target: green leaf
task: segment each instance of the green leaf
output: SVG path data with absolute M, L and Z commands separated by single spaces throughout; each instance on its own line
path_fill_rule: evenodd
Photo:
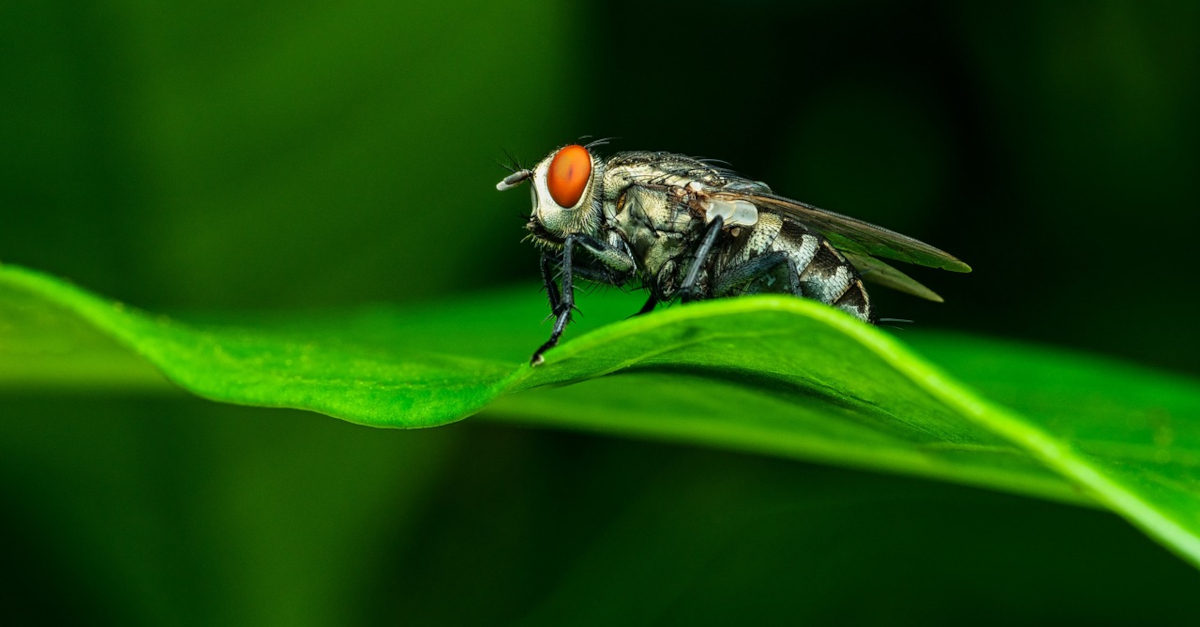
M 700 303 L 593 328 L 600 321 L 619 320 L 637 307 L 628 296 L 593 296 L 580 305 L 587 318 L 539 369 L 525 365 L 529 352 L 543 340 L 545 307 L 534 290 L 495 293 L 469 301 L 401 312 L 379 307 L 350 315 L 260 316 L 252 321 L 195 320 L 186 324 L 99 298 L 63 281 L 19 267 L 0 265 L 0 385 L 73 389 L 86 385 L 126 389 L 162 388 L 147 362 L 185 389 L 216 401 L 308 409 L 369 426 L 410 428 L 443 425 L 488 408 L 491 416 L 522 423 L 660 438 L 930 477 L 1068 502 L 1108 507 L 1192 563 L 1200 566 L 1200 509 L 1197 498 L 1200 458 L 1200 386 L 1192 380 L 1093 358 L 964 336 L 909 334 L 924 358 L 885 332 L 808 300 L 767 296 Z

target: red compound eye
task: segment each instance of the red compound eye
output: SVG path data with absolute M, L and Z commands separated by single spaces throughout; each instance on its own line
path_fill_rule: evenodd
M 592 169 L 592 163 L 590 155 L 586 149 L 579 145 L 570 145 L 559 150 L 550 164 L 547 177 L 547 182 L 550 194 L 555 203 L 561 207 L 568 208 L 575 206 L 579 201 L 587 185 Z

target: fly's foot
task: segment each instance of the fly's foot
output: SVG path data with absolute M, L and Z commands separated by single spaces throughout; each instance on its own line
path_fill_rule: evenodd
M 653 311 L 659 302 L 657 297 L 652 294 L 640 310 L 627 318 L 629 319 L 648 314 Z
M 530 360 L 531 367 L 536 367 L 545 363 L 543 353 L 557 345 L 557 338 L 554 338 L 544 344 L 535 351 Z
M 535 351 L 530 360 L 530 364 L 535 367 L 544 363 L 543 353 L 556 346 L 566 325 L 571 319 L 571 315 L 575 308 L 573 303 L 573 299 L 568 300 L 564 299 L 559 306 L 555 308 L 553 315 L 556 319 L 555 327 L 548 341 Z

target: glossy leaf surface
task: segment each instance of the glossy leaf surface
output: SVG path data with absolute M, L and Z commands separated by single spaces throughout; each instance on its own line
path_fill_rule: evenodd
M 176 321 L 105 300 L 60 280 L 15 266 L 0 266 L 0 386 L 67 388 L 167 389 L 151 365 L 184 388 L 212 400 L 251 405 L 308 409 L 360 424 L 407 428 L 439 426 L 487 409 L 489 416 L 531 424 L 658 438 L 931 477 L 1063 501 L 1109 507 L 1194 564 L 1200 563 L 1200 507 L 1195 488 L 1200 457 L 1200 385 L 1188 379 L 1092 358 L 968 337 L 909 333 L 914 350 L 884 332 L 814 303 L 793 298 L 759 297 L 696 304 L 596 327 L 597 322 L 620 320 L 637 306 L 628 296 L 596 295 L 582 302 L 593 330 L 572 329 L 570 341 L 548 354 L 544 367 L 526 366 L 527 353 L 542 339 L 544 306 L 534 290 L 497 293 L 469 301 L 404 312 L 378 308 L 345 315 L 261 316 L 251 321 Z

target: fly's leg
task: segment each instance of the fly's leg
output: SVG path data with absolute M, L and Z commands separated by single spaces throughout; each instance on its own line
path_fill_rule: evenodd
M 611 284 L 618 284 L 635 269 L 635 262 L 628 250 L 620 248 L 611 242 L 607 243 L 585 235 L 579 234 L 574 236 L 577 243 L 587 250 L 590 255 L 601 263 L 605 276 L 599 281 Z
M 638 311 L 627 318 L 630 319 L 647 314 L 653 311 L 659 302 L 658 298 L 652 294 L 650 296 L 643 306 Z
M 773 252 L 757 256 L 723 272 L 714 281 L 714 295 L 719 297 L 729 295 L 733 290 L 775 270 L 781 264 L 787 264 L 788 268 L 789 288 L 790 293 L 797 296 L 803 296 L 799 272 L 794 260 L 786 253 L 782 251 Z
M 560 297 L 559 289 L 554 280 L 552 263 L 556 260 L 548 254 L 543 254 L 541 258 L 540 266 L 546 292 L 550 303 L 551 312 L 557 311 L 559 307 Z
M 653 311 L 659 302 L 656 296 L 655 297 L 652 293 L 646 302 L 632 317 L 644 315 Z
M 552 275 L 548 273 L 547 264 L 543 264 L 543 270 L 544 278 L 549 277 L 547 281 L 548 290 L 551 294 L 552 312 L 556 317 L 551 336 L 547 342 L 537 349 L 531 358 L 531 365 L 536 366 L 544 363 L 543 353 L 556 345 L 570 319 L 574 306 L 572 254 L 576 241 L 575 236 L 570 235 L 565 238 L 561 261 L 562 272 L 561 285 L 561 294 L 556 294 L 557 289 L 553 287 Z M 557 303 L 553 302 L 557 296 Z
M 573 275 L 577 278 L 581 278 L 598 283 L 609 285 L 620 285 L 625 281 L 626 276 L 611 270 L 606 267 L 591 267 L 580 265 L 573 266 Z
M 605 243 L 585 235 L 571 234 L 564 239 L 561 256 L 543 255 L 541 263 L 541 271 L 551 305 L 552 314 L 556 319 L 550 339 L 531 356 L 531 364 L 535 366 L 544 362 L 543 353 L 556 346 L 572 315 L 575 303 L 573 285 L 575 277 L 580 277 L 608 285 L 620 285 L 628 280 L 636 266 L 633 258 L 626 249 L 611 243 Z M 577 267 L 573 262 L 576 246 L 580 247 L 600 263 L 599 268 L 583 264 Z M 554 263 L 561 265 L 561 290 L 555 284 Z
M 694 299 L 693 291 L 701 269 L 706 261 L 724 224 L 724 218 L 719 215 L 713 218 L 692 262 L 684 279 L 677 291 L 680 296 L 681 302 L 686 303 Z

